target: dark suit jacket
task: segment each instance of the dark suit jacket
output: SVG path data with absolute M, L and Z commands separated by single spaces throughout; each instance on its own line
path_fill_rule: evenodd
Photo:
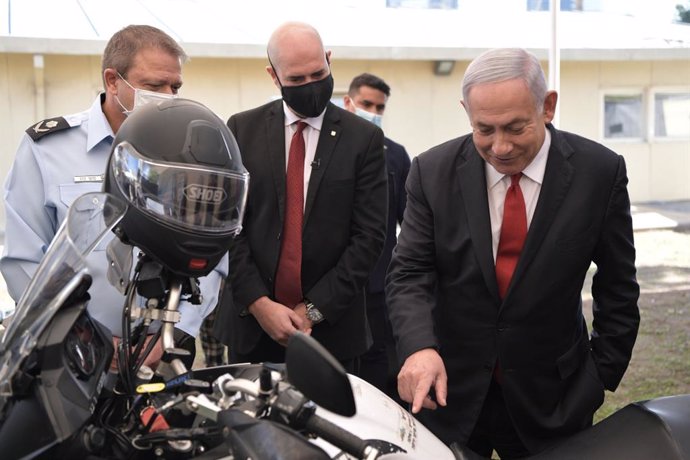
M 368 277 L 382 250 L 386 229 L 387 189 L 382 131 L 373 124 L 329 103 L 325 114 L 315 156 L 319 167 L 313 167 L 307 192 L 303 229 L 302 292 L 325 315 L 325 321 L 314 326 L 312 335 L 337 358 L 342 360 L 361 355 L 371 345 L 371 335 L 366 321 L 364 291 Z M 247 307 L 261 296 L 274 297 L 274 278 L 279 258 L 285 201 L 286 175 L 283 100 L 279 100 L 233 116 L 227 122 L 239 145 L 244 164 L 250 174 L 250 185 L 243 229 L 230 248 L 230 279 L 233 305 L 221 307 L 215 329 L 216 336 L 242 355 L 254 351 L 263 331 L 254 317 L 245 313 Z
M 411 162 L 409 155 L 403 146 L 386 137 L 384 141 L 384 148 L 388 181 L 388 200 L 387 231 L 383 251 L 374 269 L 371 274 L 367 288 L 368 293 L 383 293 L 385 286 L 385 276 L 391 257 L 393 249 L 397 242 L 397 225 L 402 222 L 406 202 L 405 183 L 409 170 Z
M 506 405 L 524 443 L 533 453 L 591 424 L 593 412 L 603 403 L 604 388 L 615 390 L 629 363 L 639 324 L 638 299 L 632 225 L 624 159 L 603 146 L 573 134 L 558 131 L 549 125 L 552 137 L 543 184 L 524 248 L 505 299 L 499 300 L 493 256 L 484 163 L 475 148 L 470 135 L 451 140 L 415 158 L 407 182 L 408 200 L 403 225 L 387 278 L 387 301 L 401 360 L 422 348 L 435 347 L 440 351 L 449 377 L 448 407 L 420 413 L 422 420 L 446 442 L 467 440 L 476 421 L 491 380 L 494 364 L 498 358 L 503 372 L 503 392 Z M 593 281 L 594 319 L 591 339 L 582 314 L 581 289 L 591 261 L 598 266 Z

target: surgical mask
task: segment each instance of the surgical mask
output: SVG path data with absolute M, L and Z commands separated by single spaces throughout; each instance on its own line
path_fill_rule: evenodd
M 352 102 L 355 108 L 355 114 L 364 119 L 374 124 L 380 128 L 382 127 L 382 115 L 381 115 L 367 111 L 358 107 Z
M 283 86 L 281 83 L 281 92 L 284 102 L 299 115 L 309 118 L 318 116 L 323 112 L 331 98 L 333 92 L 334 82 L 331 73 L 326 78 L 298 86 Z
M 117 96 L 115 96 L 116 100 L 123 110 L 124 115 L 128 115 L 134 111 L 137 108 L 152 102 L 161 102 L 170 100 L 175 98 L 178 96 L 174 94 L 161 93 L 137 88 L 133 87 L 118 71 L 118 75 L 134 92 L 134 102 L 131 110 L 127 109 L 121 102 Z

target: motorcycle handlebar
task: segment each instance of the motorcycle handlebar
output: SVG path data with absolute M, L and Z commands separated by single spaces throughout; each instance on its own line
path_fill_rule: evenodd
M 375 459 L 377 451 L 364 440 L 314 413 L 305 421 L 305 428 L 310 432 L 322 438 L 328 442 L 350 454 L 362 459 Z

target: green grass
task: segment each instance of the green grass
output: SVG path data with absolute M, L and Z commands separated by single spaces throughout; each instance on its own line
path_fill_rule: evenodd
M 639 302 L 641 314 L 640 328 L 630 364 L 626 373 L 618 389 L 614 393 L 607 392 L 605 402 L 595 415 L 595 423 L 630 403 L 669 395 L 690 393 L 690 290 L 671 291 L 642 294 Z

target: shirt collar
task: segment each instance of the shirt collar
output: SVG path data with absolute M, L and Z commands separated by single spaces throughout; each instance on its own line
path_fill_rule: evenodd
M 289 126 L 298 121 L 302 121 L 306 123 L 311 127 L 319 131 L 321 130 L 326 109 L 319 115 L 315 117 L 307 118 L 301 118 L 296 115 L 287 105 L 283 100 L 283 108 L 284 112 L 285 126 Z
M 551 134 L 548 128 L 546 128 L 544 141 L 539 151 L 535 157 L 530 163 L 521 173 L 526 176 L 538 184 L 542 184 L 545 172 L 547 158 L 551 142 Z M 505 177 L 505 175 L 497 171 L 487 162 L 485 162 L 485 169 L 488 189 L 492 188 Z
M 545 172 L 546 164 L 551 142 L 551 134 L 548 128 L 546 128 L 544 142 L 540 150 L 532 161 L 522 172 L 526 176 L 538 184 L 542 184 Z
M 105 93 L 100 93 L 93 103 L 88 112 L 87 139 L 87 151 L 90 151 L 104 140 L 112 141 L 114 137 L 113 131 L 102 109 L 102 105 L 105 101 Z

